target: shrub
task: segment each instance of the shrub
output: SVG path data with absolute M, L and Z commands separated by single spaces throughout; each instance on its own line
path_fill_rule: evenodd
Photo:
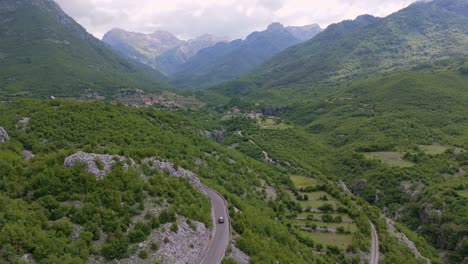
M 322 216 L 322 221 L 326 223 L 330 223 L 334 222 L 334 220 L 333 216 L 329 215 L 330 214 L 326 214 Z
M 153 241 L 151 244 L 151 246 L 150 246 L 152 250 L 156 251 L 160 248 L 159 247 L 158 243 L 157 243 Z
M 326 203 L 324 204 L 318 208 L 320 210 L 324 212 L 333 212 L 334 210 L 334 209 L 333 205 Z
M 174 225 L 173 223 L 170 229 L 172 233 L 173 231 L 175 234 L 178 230 L 178 226 L 175 222 Z
M 143 250 L 139 252 L 138 256 L 142 259 L 147 259 L 148 255 L 147 251 Z
M 112 235 L 108 240 L 103 246 L 101 250 L 101 254 L 107 259 L 109 260 L 116 259 L 120 259 L 125 257 L 127 253 L 128 240 L 126 236 L 121 233 L 117 233 L 119 234 Z
M 172 210 L 164 210 L 160 213 L 159 218 L 159 222 L 162 224 L 173 222 L 177 221 L 176 220 L 176 216 L 174 211 Z
M 320 197 L 320 200 L 324 201 L 328 201 L 329 200 L 327 195 L 324 195 Z
M 146 236 L 142 231 L 138 230 L 133 230 L 128 233 L 129 242 L 130 241 L 132 243 L 136 243 L 144 241 L 146 238 Z

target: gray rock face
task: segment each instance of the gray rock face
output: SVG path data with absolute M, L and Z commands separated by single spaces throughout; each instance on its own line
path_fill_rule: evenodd
M 124 169 L 127 169 L 132 166 L 136 165 L 134 160 L 124 157 L 116 155 L 99 154 L 89 153 L 80 152 L 77 153 L 70 156 L 65 159 L 64 164 L 65 168 L 70 168 L 79 163 L 85 163 L 87 170 L 87 172 L 96 175 L 96 177 L 101 178 L 105 177 L 111 170 L 116 163 L 118 162 L 122 163 Z
M 439 221 L 439 220 L 442 216 L 442 210 L 434 208 L 431 204 L 426 204 L 418 210 L 418 213 L 419 219 L 422 223 L 427 224 L 433 223 Z
M 231 252 L 229 256 L 230 257 L 234 259 L 238 264 L 250 264 L 251 261 L 249 256 L 242 251 L 236 247 L 234 243 L 232 243 L 231 246 Z
M 2 127 L 0 127 L 0 143 L 3 143 L 9 140 L 9 136 L 5 129 Z
M 351 194 L 351 192 L 346 185 L 342 180 L 339 180 L 338 185 L 343 191 L 349 194 Z
M 146 241 L 139 243 L 138 246 L 140 250 L 146 250 L 149 254 L 148 258 L 144 260 L 140 258 L 136 254 L 126 259 L 120 260 L 116 263 L 125 264 L 152 264 L 159 260 L 163 263 L 178 264 L 199 264 L 209 245 L 209 233 L 203 224 L 192 220 L 192 222 L 195 228 L 193 229 L 187 224 L 185 218 L 180 218 L 177 222 L 179 231 L 175 232 L 170 231 L 171 223 L 165 224 L 159 229 L 152 232 Z M 151 242 L 155 242 L 159 245 L 159 249 L 155 252 L 151 248 Z M 164 242 L 165 238 L 167 238 L 168 242 Z
M 188 263 L 193 264 L 199 263 L 203 256 L 203 255 L 207 248 L 209 243 L 209 234 L 205 227 L 202 223 L 194 222 L 197 230 L 192 230 L 187 224 L 186 222 L 178 221 L 179 230 L 175 233 L 170 231 L 169 226 L 165 228 L 166 231 L 158 234 L 156 239 L 161 242 L 159 243 L 161 246 L 157 253 L 164 262 L 165 263 L 184 264 Z M 169 238 L 170 243 L 164 243 L 163 241 L 165 237 Z
M 166 172 L 170 175 L 174 177 L 179 177 L 183 178 L 188 179 L 190 183 L 194 186 L 199 189 L 202 189 L 202 185 L 198 177 L 198 175 L 188 170 L 186 170 L 182 168 L 175 168 L 174 164 L 170 163 L 171 162 L 157 160 L 155 157 L 151 158 L 143 159 L 142 164 L 148 165 L 150 168 L 164 172 Z
M 413 253 L 417 259 L 421 259 L 426 261 L 429 264 L 431 263 L 431 260 L 423 256 L 419 251 L 413 241 L 412 241 L 403 233 L 398 231 L 393 220 L 389 219 L 390 218 L 385 218 L 386 220 L 387 226 L 390 233 L 392 235 L 396 238 L 397 238 L 399 242 L 409 248 Z
M 366 180 L 362 179 L 358 179 L 360 180 L 356 180 L 352 188 L 352 193 L 358 195 L 362 190 L 366 188 L 367 184 Z
M 35 156 L 31 151 L 25 150 L 21 153 L 23 153 L 23 156 L 27 161 L 31 159 Z
M 322 31 L 321 27 L 320 26 L 316 24 L 312 24 L 312 25 L 301 26 L 297 27 L 288 27 L 286 28 L 293 36 L 302 41 L 304 41 L 308 40 L 312 38 Z
M 210 139 L 214 141 L 219 144 L 223 144 L 225 141 L 226 135 L 226 131 L 224 130 L 216 130 L 212 131 L 204 131 L 203 135 Z

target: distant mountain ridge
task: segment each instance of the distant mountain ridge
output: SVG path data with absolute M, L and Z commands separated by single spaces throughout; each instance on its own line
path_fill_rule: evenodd
M 179 70 L 172 78 L 172 84 L 177 87 L 183 89 L 201 89 L 206 88 L 224 81 L 231 80 L 241 75 L 246 73 L 283 50 L 291 46 L 310 39 L 322 31 L 322 30 L 317 24 L 300 27 L 285 27 L 279 23 L 272 23 L 265 31 L 252 33 L 244 40 L 237 40 L 227 43 L 219 43 L 211 47 L 202 50 L 196 55 L 181 66 Z
M 0 2 L 0 95 L 38 97 L 54 96 L 63 97 L 78 97 L 86 93 L 96 93 L 108 97 L 112 97 L 121 89 L 138 89 L 152 91 L 161 91 L 170 87 L 161 81 L 162 75 L 144 65 L 124 59 L 113 52 L 103 43 L 91 35 L 63 11 L 58 4 L 51 0 L 5 0 Z
M 312 87 L 335 85 L 344 81 L 379 74 L 387 73 L 449 57 L 456 57 L 468 54 L 468 1 L 460 0 L 435 0 L 415 3 L 385 18 L 377 18 L 367 15 L 361 16 L 352 21 L 345 21 L 331 25 L 325 30 L 309 41 L 292 47 L 280 53 L 254 70 L 248 75 L 236 81 L 221 85 L 212 91 L 231 96 L 235 94 L 262 98 L 274 91 L 284 90 L 285 88 L 306 91 Z
M 219 37 L 207 34 L 186 41 L 178 38 L 169 32 L 165 31 L 157 31 L 151 34 L 147 34 L 131 32 L 116 28 L 110 31 L 103 36 L 103 41 L 111 46 L 115 50 L 121 54 L 130 58 L 135 59 L 156 69 L 168 75 L 173 74 L 177 69 L 177 67 L 184 63 L 202 49 L 213 45 L 219 42 L 228 41 L 228 37 Z

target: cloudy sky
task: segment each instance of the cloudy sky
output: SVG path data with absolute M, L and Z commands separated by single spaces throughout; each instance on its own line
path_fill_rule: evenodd
M 148 33 L 158 30 L 166 30 L 184 39 L 201 35 L 206 33 L 233 38 L 243 38 L 251 32 L 264 29 L 272 22 L 280 22 L 285 25 L 293 25 L 297 26 L 316 23 L 323 27 L 347 19 L 353 19 L 360 14 L 371 14 L 377 16 L 385 16 L 407 6 L 416 0 L 275 0 L 136 0 L 56 0 L 64 10 L 94 35 L 100 39 L 110 29 L 117 27 L 132 31 Z

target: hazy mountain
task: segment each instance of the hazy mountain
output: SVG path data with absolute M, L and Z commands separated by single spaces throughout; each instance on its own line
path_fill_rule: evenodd
M 173 75 L 179 68 L 191 58 L 197 54 L 202 49 L 210 47 L 218 43 L 222 43 L 227 41 L 227 38 L 222 37 L 218 37 L 211 35 L 208 34 L 186 41 L 181 45 L 173 49 L 166 52 L 157 58 L 157 68 L 163 72 L 169 75 Z
M 113 29 L 104 35 L 103 40 L 119 53 L 148 65 L 168 75 L 173 74 L 179 66 L 195 55 L 201 49 L 206 48 L 222 41 L 227 41 L 226 37 L 218 37 L 211 35 L 203 35 L 199 37 L 185 41 L 180 39 L 168 32 L 164 31 L 157 31 L 151 34 L 147 34 L 130 32 L 120 29 Z
M 168 86 L 159 81 L 155 76 L 161 75 L 143 65 L 131 62 L 120 57 L 91 35 L 71 18 L 52 0 L 5 0 L 0 2 L 0 95 L 42 96 L 60 96 L 73 97 L 80 96 L 84 91 L 97 92 L 102 95 L 111 96 L 120 88 L 136 88 L 150 90 L 159 90 Z
M 301 27 L 285 27 L 278 23 L 273 23 L 265 31 L 252 33 L 244 40 L 237 40 L 227 43 L 220 43 L 212 47 L 202 50 L 195 56 L 183 65 L 173 78 L 173 84 L 177 87 L 184 89 L 199 89 L 208 87 L 227 80 L 231 80 L 239 76 L 248 72 L 260 64 L 286 48 L 311 38 L 320 32 L 321 28 L 317 25 L 312 25 Z
M 308 42 L 292 47 L 279 54 L 259 67 L 249 76 L 243 79 L 241 85 L 237 82 L 224 85 L 220 88 L 226 93 L 234 94 L 228 91 L 244 87 L 244 94 L 259 93 L 263 89 L 270 89 L 276 87 L 297 87 L 302 89 L 320 84 L 331 84 L 357 77 L 364 77 L 371 74 L 391 72 L 396 70 L 421 64 L 446 57 L 456 57 L 468 53 L 468 2 L 460 0 L 437 0 L 429 2 L 417 2 L 402 10 L 384 18 L 376 18 L 369 16 L 362 16 L 353 21 L 346 21 L 332 25 Z
M 184 42 L 168 32 L 164 31 L 157 31 L 151 34 L 146 34 L 130 32 L 120 29 L 113 29 L 103 36 L 103 41 L 111 46 L 115 50 L 122 54 L 131 58 L 136 59 L 155 68 L 156 66 L 156 58 L 165 52 L 178 47 L 184 43 Z

